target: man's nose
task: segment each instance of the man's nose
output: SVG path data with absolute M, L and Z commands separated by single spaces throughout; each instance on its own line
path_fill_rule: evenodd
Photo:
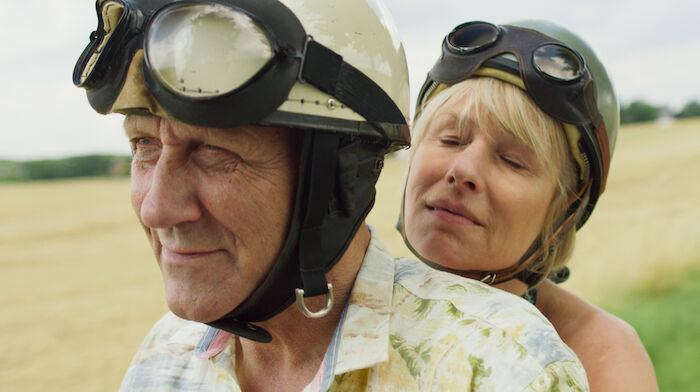
M 196 193 L 197 185 L 195 179 L 186 162 L 182 163 L 170 154 L 164 150 L 152 171 L 148 188 L 140 208 L 140 212 L 142 223 L 151 228 L 169 228 L 182 223 L 197 221 L 201 216 L 202 210 Z

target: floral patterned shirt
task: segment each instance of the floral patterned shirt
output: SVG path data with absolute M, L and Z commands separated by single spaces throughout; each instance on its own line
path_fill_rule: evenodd
M 588 386 L 583 367 L 575 355 L 560 339 L 551 325 L 533 306 L 517 297 L 475 281 L 431 269 L 420 262 L 408 259 L 393 260 L 373 230 L 372 239 L 344 312 L 316 376 L 303 392 L 339 391 L 588 391 Z M 235 336 L 199 323 L 180 319 L 168 312 L 153 328 L 143 342 L 131 364 L 121 386 L 121 391 L 240 391 L 235 374 Z

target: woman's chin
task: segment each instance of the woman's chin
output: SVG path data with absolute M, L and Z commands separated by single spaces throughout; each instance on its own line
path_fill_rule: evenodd
M 419 247 L 415 248 L 421 259 L 430 263 L 436 268 L 457 271 L 496 271 L 507 268 L 515 263 L 501 262 L 493 258 L 474 251 L 469 252 L 465 246 L 460 249 L 453 249 L 448 246 L 443 245 L 433 242 L 431 246 Z

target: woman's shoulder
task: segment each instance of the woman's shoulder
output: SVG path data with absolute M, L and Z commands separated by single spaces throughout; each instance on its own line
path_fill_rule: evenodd
M 579 357 L 587 372 L 592 391 L 632 390 L 639 391 L 658 391 L 654 370 L 650 359 L 635 329 L 625 321 L 601 309 L 559 286 L 546 282 L 540 290 L 538 297 L 538 307 L 554 326 L 566 344 L 570 346 Z

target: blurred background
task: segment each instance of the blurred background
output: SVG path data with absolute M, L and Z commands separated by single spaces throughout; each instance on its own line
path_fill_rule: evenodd
M 116 390 L 136 347 L 153 323 L 166 311 L 160 275 L 148 245 L 130 208 L 128 176 L 129 149 L 119 116 L 100 116 L 91 110 L 83 92 L 71 84 L 72 67 L 96 26 L 94 3 L 86 0 L 4 2 L 0 7 L 0 85 L 0 303 L 0 391 L 85 390 Z M 589 223 L 580 231 L 572 264 L 572 277 L 564 286 L 631 323 L 638 331 L 654 363 L 662 391 L 700 391 L 694 372 L 700 357 L 700 119 L 700 77 L 695 73 L 700 60 L 700 28 L 696 21 L 700 6 L 689 0 L 645 1 L 557 1 L 553 0 L 466 2 L 446 1 L 386 0 L 384 6 L 392 15 L 405 46 L 411 76 L 412 100 L 439 52 L 440 41 L 453 26 L 470 19 L 499 23 L 526 18 L 548 19 L 576 31 L 590 43 L 607 66 L 619 91 L 625 125 L 620 129 L 608 187 Z M 405 165 L 403 153 L 389 157 L 379 182 L 377 203 L 369 218 L 396 256 L 410 256 L 393 226 L 398 215 Z

